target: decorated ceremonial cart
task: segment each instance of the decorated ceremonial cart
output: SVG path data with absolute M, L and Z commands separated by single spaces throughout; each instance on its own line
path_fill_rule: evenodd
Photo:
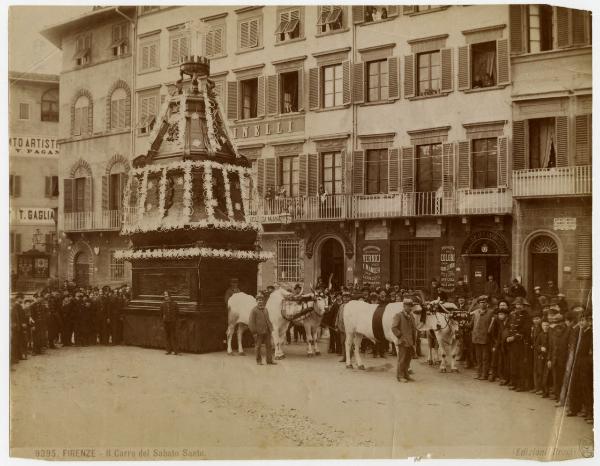
M 177 82 L 176 91 L 166 99 L 151 131 L 148 152 L 135 159 L 124 195 L 125 218 L 121 234 L 129 237 L 131 248 L 117 252 L 117 257 L 130 261 L 132 266 L 131 302 L 123 312 L 124 340 L 126 344 L 153 347 L 164 347 L 164 332 L 159 308 L 164 290 L 168 291 L 179 305 L 180 319 L 177 331 L 181 350 L 195 352 L 223 350 L 227 318 L 227 310 L 224 295 L 232 277 L 238 278 L 241 290 L 255 295 L 258 263 L 268 258 L 268 254 L 261 251 L 258 240 L 262 225 L 248 220 L 251 174 L 249 162 L 237 152 L 227 130 L 226 123 L 219 109 L 213 83 L 209 79 L 209 62 L 206 58 L 194 56 L 185 59 L 181 66 L 181 79 Z

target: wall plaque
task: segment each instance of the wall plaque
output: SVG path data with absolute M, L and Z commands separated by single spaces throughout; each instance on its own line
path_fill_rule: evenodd
M 553 229 L 556 230 L 576 230 L 576 218 L 572 217 L 563 217 L 559 218 L 554 218 L 554 222 Z

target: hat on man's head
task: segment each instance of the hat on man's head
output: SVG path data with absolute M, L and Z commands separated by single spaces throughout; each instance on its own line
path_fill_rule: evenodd
M 477 302 L 479 303 L 482 302 L 487 302 L 489 301 L 489 297 L 486 295 L 481 295 L 477 298 Z
M 558 298 L 565 297 L 565 294 L 561 292 L 562 293 L 559 293 L 555 296 Z
M 534 290 L 540 290 L 541 292 L 541 287 L 539 286 L 534 286 Z
M 406 297 L 404 297 L 402 301 L 403 305 L 413 305 L 414 303 L 412 297 L 408 296 Z
M 522 297 L 516 297 L 513 302 L 513 306 L 518 304 L 522 305 L 524 304 L 523 300 L 524 301 Z

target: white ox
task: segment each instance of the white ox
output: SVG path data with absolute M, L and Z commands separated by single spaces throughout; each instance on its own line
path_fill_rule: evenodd
M 382 314 L 374 317 L 378 304 L 372 304 L 361 301 L 350 301 L 343 306 L 343 315 L 346 338 L 345 342 L 346 360 L 346 368 L 352 368 L 351 350 L 353 343 L 356 363 L 358 369 L 364 370 L 365 368 L 359 351 L 362 340 L 365 337 L 374 342 L 376 341 L 374 326 L 378 327 L 386 340 L 393 343 L 398 351 L 399 339 L 392 333 L 392 323 L 394 316 L 403 311 L 404 307 L 403 303 L 397 302 L 387 304 Z M 412 311 L 421 309 L 420 305 L 415 304 Z
M 291 321 L 283 315 L 287 312 L 291 315 L 295 315 L 302 312 L 302 306 L 299 302 L 289 301 L 285 303 L 286 307 L 284 311 L 284 300 L 292 295 L 292 293 L 282 288 L 278 288 L 270 294 L 266 304 L 266 308 L 273 327 L 272 333 L 275 359 L 281 359 L 285 357 L 282 347 L 285 340 L 285 333 Z M 320 354 L 318 343 L 318 333 L 323 315 L 327 307 L 327 299 L 324 295 L 312 294 L 313 306 L 312 310 L 303 316 L 301 322 L 306 332 L 306 337 L 308 348 L 307 353 L 309 357 Z
M 233 355 L 232 346 L 231 344 L 234 332 L 237 328 L 238 354 L 241 355 L 245 355 L 242 343 L 242 337 L 245 330 L 248 329 L 249 321 L 249 317 L 252 310 L 258 303 L 254 297 L 243 292 L 236 292 L 228 299 L 228 325 L 226 334 L 227 336 L 227 351 L 229 355 Z

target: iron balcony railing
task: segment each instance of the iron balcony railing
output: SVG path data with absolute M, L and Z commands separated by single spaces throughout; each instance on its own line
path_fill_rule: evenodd
M 592 168 L 590 164 L 583 166 L 577 166 L 516 170 L 512 172 L 513 182 L 514 197 L 562 196 L 573 195 L 591 195 L 592 191 Z
M 101 211 L 89 211 L 64 213 L 64 231 L 81 231 L 118 230 L 121 228 L 122 220 L 122 210 L 103 210 Z

